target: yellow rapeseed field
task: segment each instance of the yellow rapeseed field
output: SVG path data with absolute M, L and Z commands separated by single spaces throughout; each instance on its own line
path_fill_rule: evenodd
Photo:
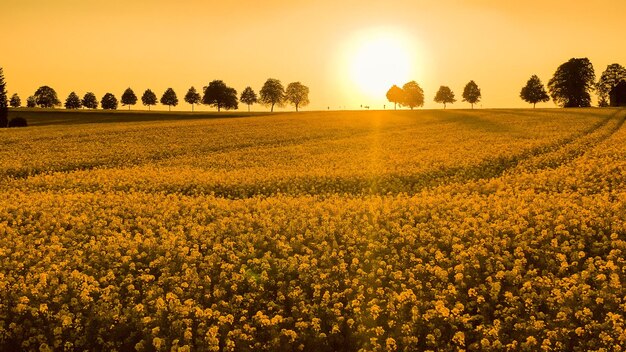
M 626 351 L 626 295 L 626 110 L 609 109 L 541 110 L 318 112 L 225 119 L 44 126 L 0 131 L 0 350 L 5 351 L 488 351 Z

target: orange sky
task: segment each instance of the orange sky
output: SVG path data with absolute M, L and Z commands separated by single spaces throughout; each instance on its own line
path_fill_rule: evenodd
M 54 87 L 63 102 L 71 90 L 81 95 L 92 90 L 99 98 L 109 91 L 119 97 L 129 85 L 139 97 L 147 87 L 160 96 L 167 87 L 173 87 L 181 101 L 175 110 L 189 110 L 182 98 L 192 84 L 199 90 L 213 79 L 221 79 L 240 93 L 248 84 L 257 92 L 268 77 L 280 79 L 285 86 L 294 80 L 310 86 L 310 109 L 358 109 L 361 104 L 379 108 L 388 103 L 384 96 L 372 96 L 356 85 L 353 69 L 357 54 L 369 38 L 378 35 L 397 38 L 410 56 L 411 67 L 405 81 L 393 82 L 401 85 L 415 79 L 425 91 L 427 108 L 438 108 L 432 98 L 440 85 L 449 85 L 460 100 L 451 107 L 461 108 L 469 105 L 460 101 L 463 87 L 469 80 L 475 80 L 483 91 L 483 107 L 528 107 L 519 98 L 519 91 L 531 74 L 537 74 L 545 84 L 559 65 L 572 57 L 589 57 L 598 77 L 611 62 L 626 65 L 625 29 L 626 1 L 622 0 L 531 0 L 521 1 L 477 0 L 297 1 L 257 0 L 245 1 L 77 0 L 1 0 L 0 5 L 0 36 L 3 46 L 0 63 L 4 70 L 9 94 L 18 93 L 24 102 L 41 84 Z M 552 101 L 537 107 L 554 107 Z

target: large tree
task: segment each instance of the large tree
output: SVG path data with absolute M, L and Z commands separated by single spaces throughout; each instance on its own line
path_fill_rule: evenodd
M 106 93 L 101 100 L 101 105 L 103 109 L 108 110 L 116 110 L 118 106 L 118 101 L 116 97 L 111 93 Z
M 424 94 L 423 90 L 416 81 L 411 81 L 404 84 L 402 89 L 403 93 L 403 98 L 402 105 L 407 106 L 412 110 L 416 107 L 422 107 L 424 104 Z
M 279 79 L 269 78 L 264 84 L 260 92 L 260 102 L 267 106 L 271 106 L 271 113 L 275 105 L 280 106 L 278 107 L 284 106 L 285 96 L 284 88 Z
M 622 81 L 626 81 L 626 68 L 617 63 L 608 65 L 606 69 L 602 74 L 599 80 L 596 85 L 596 89 L 599 97 L 599 102 L 607 102 L 608 97 L 610 92 Z
M 11 98 L 9 103 L 11 107 L 16 108 L 22 107 L 21 106 L 21 100 L 18 94 L 16 93 L 14 93 Z
M 393 85 L 388 91 L 386 95 L 387 99 L 391 102 L 394 103 L 394 110 L 398 109 L 397 108 L 397 104 L 401 104 L 404 100 L 404 92 L 401 88 L 396 85 Z
M 156 105 L 157 103 L 157 97 L 155 93 L 151 90 L 147 88 L 143 94 L 141 99 L 144 106 L 148 106 L 150 112 L 152 105 Z
M 129 87 L 123 93 L 121 97 L 121 101 L 122 105 L 126 106 L 127 105 L 128 106 L 128 110 L 130 110 L 131 105 L 135 105 L 136 104 L 138 99 L 133 90 Z
M 240 98 L 240 101 L 248 105 L 248 113 L 250 110 L 250 106 L 253 104 L 258 102 L 258 98 L 256 94 L 253 89 L 249 86 L 248 85 L 243 91 Z
M 208 86 L 204 87 L 204 95 L 202 99 L 202 103 L 210 106 L 217 107 L 219 113 L 222 108 L 227 110 L 234 109 L 238 109 L 237 91 L 233 88 L 229 87 L 221 80 L 215 80 L 210 82 Z
M 591 99 L 590 92 L 594 89 L 595 83 L 595 75 L 593 66 L 588 58 L 572 58 L 567 62 L 559 66 L 554 74 L 553 78 L 548 83 L 548 88 L 551 96 L 555 103 L 563 107 L 589 107 L 591 104 Z
M 0 67 L 0 128 L 8 127 L 8 104 L 7 97 L 6 84 L 4 76 L 2 67 Z
M 82 107 L 81 99 L 79 97 L 75 92 L 71 92 L 68 96 L 66 100 L 64 105 L 66 109 L 78 109 Z
M 188 91 L 185 96 L 184 99 L 187 103 L 191 104 L 192 109 L 192 113 L 194 110 L 194 104 L 199 104 L 201 101 L 201 95 L 196 91 L 195 87 L 192 86 Z
M 27 107 L 30 108 L 35 108 L 36 106 L 36 98 L 33 96 L 29 96 L 27 99 Z
M 287 87 L 285 96 L 287 101 L 294 105 L 297 111 L 299 111 L 299 107 L 308 105 L 310 102 L 308 97 L 309 93 L 309 88 L 299 82 L 291 82 Z
M 60 105 L 61 103 L 58 98 L 56 91 L 52 88 L 48 86 L 40 86 L 34 94 L 37 105 L 44 108 L 51 108 Z
M 523 100 L 529 103 L 533 104 L 534 109 L 537 102 L 546 102 L 550 100 L 550 98 L 547 93 L 545 89 L 543 84 L 540 79 L 537 75 L 533 75 L 527 82 L 525 86 L 521 89 L 520 96 Z
M 442 103 L 444 106 L 445 110 L 448 103 L 452 104 L 456 102 L 455 95 L 451 89 L 447 86 L 440 86 L 440 87 L 436 94 L 434 98 L 434 101 L 438 103 Z
M 171 107 L 173 106 L 177 106 L 178 102 L 178 100 L 177 96 L 175 92 L 172 88 L 168 88 L 164 93 L 160 100 L 161 104 L 166 105 L 168 106 L 168 110 L 171 111 Z
M 468 82 L 464 89 L 462 96 L 463 97 L 463 101 L 470 103 L 473 110 L 473 108 L 474 104 L 478 103 L 480 101 L 481 97 L 481 90 L 473 80 L 469 81 L 471 82 Z
M 82 103 L 83 107 L 90 109 L 97 109 L 99 103 L 94 93 L 90 92 L 87 92 L 84 96 L 82 100 Z

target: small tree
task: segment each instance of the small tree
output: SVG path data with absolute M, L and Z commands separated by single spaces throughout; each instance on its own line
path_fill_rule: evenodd
M 16 108 L 22 107 L 21 106 L 21 100 L 17 93 L 14 93 L 11 98 L 9 103 L 11 107 Z
M 78 95 L 74 92 L 71 92 L 68 96 L 66 100 L 64 105 L 66 109 L 77 109 L 81 108 L 82 104 L 80 99 Z
M 36 98 L 33 96 L 29 96 L 27 99 L 27 107 L 30 108 L 35 108 L 36 106 Z
M 567 62 L 559 66 L 554 75 L 548 83 L 548 89 L 553 100 L 557 104 L 563 107 L 589 107 L 591 104 L 591 99 L 590 92 L 595 88 L 595 73 L 592 65 L 588 58 L 572 58 Z
M 51 108 L 60 105 L 61 103 L 58 98 L 56 91 L 52 88 L 48 86 L 40 86 L 36 91 L 34 95 L 35 96 L 36 104 L 41 107 L 46 108 Z
M 84 96 L 82 100 L 82 103 L 83 107 L 90 109 L 97 109 L 99 103 L 94 93 L 90 92 L 87 92 Z
M 150 112 L 152 105 L 156 105 L 157 103 L 157 97 L 155 93 L 151 90 L 150 89 L 146 89 L 146 90 L 143 94 L 141 99 L 144 106 L 148 106 Z
M 260 92 L 260 102 L 267 106 L 271 106 L 271 113 L 275 105 L 277 105 L 280 107 L 284 106 L 285 96 L 284 88 L 280 81 L 280 80 L 269 78 L 264 84 Z
M 2 68 L 0 66 L 0 128 L 8 127 L 8 110 L 7 97 L 6 84 Z
M 403 93 L 403 98 L 402 105 L 407 106 L 412 110 L 416 107 L 422 107 L 424 104 L 424 94 L 423 90 L 416 81 L 410 81 L 405 84 L 402 89 Z
M 451 89 L 447 86 L 440 86 L 440 87 L 436 94 L 434 98 L 434 101 L 438 103 L 442 103 L 444 105 L 444 109 L 446 109 L 446 107 L 447 103 L 454 104 L 452 103 L 456 102 L 455 95 Z
M 192 86 L 188 91 L 185 96 L 184 99 L 187 103 L 191 104 L 192 109 L 192 113 L 194 110 L 194 104 L 197 104 L 201 102 L 201 95 L 196 91 L 195 87 Z
M 299 111 L 299 107 L 308 105 L 310 102 L 308 96 L 309 92 L 309 88 L 299 82 L 291 82 L 287 87 L 285 96 L 287 101 L 294 105 L 297 111 Z
M 169 110 L 170 112 L 171 110 L 171 106 L 177 106 L 178 102 L 177 96 L 175 92 L 172 88 L 168 88 L 164 93 L 160 100 L 161 104 L 166 105 L 168 106 Z
M 401 104 L 404 100 L 404 91 L 396 85 L 393 85 L 388 91 L 386 95 L 387 99 L 391 102 L 394 103 L 394 110 L 398 109 L 397 108 L 397 104 Z
M 130 110 L 131 105 L 135 105 L 137 102 L 137 97 L 132 89 L 129 86 L 124 92 L 121 98 L 121 101 L 122 105 L 126 106 L 127 105 L 128 106 L 128 110 Z
M 599 97 L 599 104 L 601 107 L 603 102 L 607 107 L 609 104 L 608 100 L 610 92 L 622 81 L 626 81 L 626 68 L 625 68 L 619 64 L 612 64 L 607 66 L 606 70 L 602 74 L 599 80 L 596 85 L 596 89 Z
M 233 109 L 237 109 L 238 107 L 237 93 L 235 89 L 227 86 L 223 81 L 219 80 L 215 80 L 211 82 L 204 89 L 204 95 L 202 99 L 202 103 L 210 106 L 217 107 L 219 113 L 222 107 L 227 110 Z
M 248 105 L 248 113 L 250 110 L 250 106 L 253 104 L 258 102 L 258 99 L 256 94 L 252 88 L 248 86 L 243 91 L 240 98 L 240 101 Z
M 547 93 L 541 81 L 537 75 L 533 75 L 527 82 L 527 84 L 521 89 L 520 96 L 523 100 L 529 103 L 533 104 L 534 109 L 537 102 L 546 102 L 550 100 L 550 98 Z
M 481 97 L 481 90 L 473 80 L 471 80 L 465 87 L 462 95 L 463 99 L 463 101 L 470 103 L 473 110 L 473 108 L 474 104 L 478 103 L 480 101 Z
M 118 106 L 118 101 L 116 97 L 111 93 L 106 93 L 101 100 L 101 105 L 103 109 L 108 110 L 116 110 Z

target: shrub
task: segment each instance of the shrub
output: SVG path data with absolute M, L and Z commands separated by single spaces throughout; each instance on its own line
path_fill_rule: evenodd
M 27 121 L 25 118 L 21 117 L 15 117 L 10 120 L 8 124 L 8 127 L 26 127 L 28 126 Z

